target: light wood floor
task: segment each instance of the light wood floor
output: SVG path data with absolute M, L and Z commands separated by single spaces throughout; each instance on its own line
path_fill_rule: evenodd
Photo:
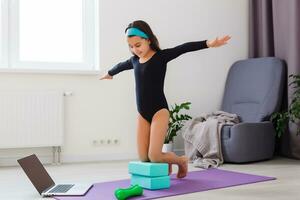
M 262 162 L 238 165 L 234 164 L 225 164 L 220 167 L 220 169 L 224 169 L 260 175 L 277 177 L 277 180 L 220 189 L 178 196 L 163 198 L 166 199 L 181 199 L 188 200 L 192 199 L 215 200 L 264 200 L 268 199 L 277 200 L 282 200 L 286 199 L 291 200 L 296 200 L 300 199 L 300 161 L 279 157 L 272 160 Z M 46 165 L 46 168 L 53 179 L 57 182 L 67 182 L 65 181 L 75 182 L 94 183 L 129 178 L 127 167 L 128 162 L 124 161 L 118 162 L 107 162 L 91 163 L 69 164 L 63 164 L 59 166 Z M 0 200 L 31 200 L 44 199 L 46 198 L 41 198 L 24 173 L 19 167 L 0 167 Z M 190 164 L 189 169 L 191 171 L 200 169 L 191 166 Z M 178 168 L 174 167 L 173 171 L 176 172 Z

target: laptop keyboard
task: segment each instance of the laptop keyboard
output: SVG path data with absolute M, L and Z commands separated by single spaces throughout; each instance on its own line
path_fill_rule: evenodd
M 74 186 L 74 184 L 69 185 L 71 184 L 66 185 L 60 184 L 62 185 L 58 185 L 56 186 L 47 193 L 66 193 L 70 188 Z

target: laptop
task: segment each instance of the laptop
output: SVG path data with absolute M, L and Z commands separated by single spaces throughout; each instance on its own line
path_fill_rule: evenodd
M 40 195 L 45 196 L 53 196 L 55 195 L 60 196 L 80 196 L 85 195 L 88 191 L 93 185 L 91 184 L 56 184 L 55 183 L 50 176 L 40 161 L 35 154 L 17 160 L 20 165 L 32 183 L 39 193 Z

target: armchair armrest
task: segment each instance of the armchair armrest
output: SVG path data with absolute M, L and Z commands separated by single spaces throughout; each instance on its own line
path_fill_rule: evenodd
M 275 146 L 275 130 L 271 121 L 266 121 L 264 122 L 252 123 L 246 122 L 233 125 L 230 129 L 229 137 L 225 137 L 227 138 L 222 141 L 224 159 L 231 162 L 240 162 L 256 160 L 261 160 L 266 159 L 272 157 L 274 152 Z

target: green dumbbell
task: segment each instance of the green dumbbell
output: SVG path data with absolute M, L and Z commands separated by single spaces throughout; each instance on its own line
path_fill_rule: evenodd
M 141 186 L 137 185 L 133 185 L 133 186 L 126 188 L 119 188 L 115 190 L 115 195 L 118 200 L 125 200 L 130 197 L 137 196 L 141 196 L 143 193 L 143 188 Z

